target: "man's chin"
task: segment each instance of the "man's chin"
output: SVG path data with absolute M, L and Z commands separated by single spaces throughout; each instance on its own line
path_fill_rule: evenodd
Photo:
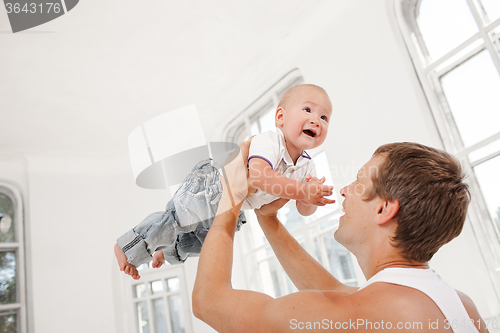
M 339 220 L 339 225 L 337 229 L 334 233 L 334 237 L 337 242 L 343 245 L 342 242 L 343 244 L 344 231 L 342 225 L 343 227 L 343 217 L 345 216 L 341 216 Z
M 340 243 L 341 242 L 340 237 L 341 239 L 340 231 L 339 233 L 340 224 L 338 229 L 337 227 L 337 229 L 334 233 L 334 239 L 338 242 Z
M 347 239 L 344 239 L 343 231 L 339 227 L 334 233 L 334 238 L 337 242 L 348 250 L 350 251 L 350 249 L 348 247 L 349 243 Z

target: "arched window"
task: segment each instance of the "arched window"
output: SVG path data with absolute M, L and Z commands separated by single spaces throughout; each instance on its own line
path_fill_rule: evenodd
M 22 202 L 20 194 L 16 189 L 6 184 L 0 184 L 0 330 L 3 332 L 27 332 L 27 324 L 26 279 L 25 264 L 24 235 L 23 215 Z
M 500 299 L 500 190 L 500 98 L 500 0 L 395 0 L 396 13 L 402 33 L 433 115 L 445 149 L 459 158 L 465 168 L 471 188 L 472 200 L 469 210 L 468 219 L 476 236 L 498 296 Z
M 348 251 L 334 239 L 333 235 L 338 226 L 338 220 L 341 214 L 340 207 L 337 203 L 318 208 L 312 216 L 302 217 L 295 208 L 295 203 L 292 199 L 278 213 L 279 219 L 302 246 L 340 281 L 356 287 L 363 278 L 358 279 L 360 271 L 355 269 L 356 262 Z M 253 211 L 247 210 L 245 213 L 248 221 L 235 236 L 241 238 L 235 243 L 240 244 L 244 259 L 245 276 L 248 288 L 257 291 L 264 292 L 272 296 L 277 297 L 291 293 L 297 290 L 280 265 L 261 229 Z M 285 75 L 256 99 L 253 103 L 243 110 L 226 128 L 224 137 L 226 141 L 240 143 L 250 136 L 269 130 L 275 130 L 275 112 L 280 99 L 284 92 L 291 87 L 305 82 L 298 69 L 294 69 Z M 326 153 L 320 147 L 307 152 L 314 160 L 318 176 L 326 176 L 326 184 L 333 184 L 330 167 L 327 160 Z

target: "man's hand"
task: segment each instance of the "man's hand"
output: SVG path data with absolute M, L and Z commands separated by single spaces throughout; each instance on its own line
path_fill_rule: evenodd
M 282 208 L 289 200 L 290 199 L 281 198 L 269 203 L 262 206 L 258 209 L 253 210 L 259 217 L 259 215 L 264 217 L 277 216 L 277 214 L 278 210 Z
M 239 204 L 246 198 L 256 191 L 249 187 L 248 180 L 248 174 L 247 163 L 250 144 L 253 136 L 246 141 L 242 142 L 236 150 L 228 156 L 225 164 L 223 168 L 223 179 L 222 184 L 225 193 L 227 191 L 233 207 Z

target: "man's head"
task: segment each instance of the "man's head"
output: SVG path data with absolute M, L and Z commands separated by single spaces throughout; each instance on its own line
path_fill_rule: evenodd
M 276 124 L 282 131 L 288 144 L 300 151 L 306 149 L 314 148 L 322 144 L 325 140 L 332 111 L 331 101 L 323 88 L 310 84 L 305 84 L 292 87 L 285 92 L 282 97 L 278 106 L 275 117 Z
M 346 207 L 346 217 L 350 209 L 368 209 L 364 216 L 370 215 L 383 221 L 380 215 L 389 212 L 390 219 L 397 222 L 391 243 L 399 249 L 403 257 L 409 260 L 424 262 L 429 261 L 439 248 L 459 235 L 463 227 L 470 198 L 468 187 L 463 181 L 464 177 L 460 164 L 455 158 L 446 152 L 419 144 L 406 142 L 387 144 L 379 147 L 375 152 L 372 159 L 362 168 L 363 174 L 360 178 L 363 183 L 356 193 L 354 183 L 343 189 L 341 193 L 345 198 L 344 207 L 353 201 L 352 207 Z M 358 221 L 352 221 L 354 225 Z

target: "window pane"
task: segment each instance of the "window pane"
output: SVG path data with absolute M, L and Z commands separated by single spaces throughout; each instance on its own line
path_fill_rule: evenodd
M 257 122 L 254 122 L 251 126 L 251 135 L 255 135 L 259 133 L 259 128 Z
M 249 290 L 259 291 L 264 292 L 262 277 L 260 275 L 259 259 L 266 255 L 264 250 L 260 250 L 246 256 L 244 264 L 246 269 L 244 270 L 249 273 L 247 277 L 248 287 Z
M 418 24 L 430 55 L 434 61 L 450 51 L 478 31 L 478 28 L 467 4 L 466 0 L 422 0 L 418 17 Z
M 148 313 L 147 306 L 146 302 L 141 302 L 137 304 L 137 315 L 139 327 L 139 332 L 142 333 L 150 333 L 150 326 Z
M 254 212 L 250 210 L 245 211 L 245 215 L 247 222 L 242 230 L 238 233 L 243 239 L 243 247 L 245 252 L 248 252 L 266 243 L 267 241 L 259 224 L 256 216 Z
M 168 291 L 170 291 L 170 292 L 179 290 L 179 278 L 175 277 L 177 278 L 171 278 L 167 280 Z
M 304 224 L 303 218 L 302 217 L 298 212 L 296 209 L 295 204 L 295 200 L 291 205 L 287 205 L 279 210 L 278 213 L 279 213 L 278 217 L 281 222 L 287 229 L 287 230 L 291 231 L 299 227 Z
M 185 333 L 184 317 L 183 316 L 181 295 L 173 295 L 168 297 L 169 304 L 169 308 L 173 333 Z
M 270 130 L 272 131 L 276 131 L 275 120 L 275 113 L 276 109 L 271 106 L 269 111 L 262 116 L 260 118 L 261 132 L 265 132 Z
M 153 306 L 155 319 L 155 323 L 156 333 L 168 333 L 166 314 L 165 302 L 163 298 L 159 298 L 161 299 L 157 299 L 153 300 Z
M 0 312 L 0 332 L 3 333 L 14 333 L 18 332 L 17 327 L 17 314 L 14 312 L 10 311 L 8 312 Z
M 483 16 L 483 20 L 486 24 L 494 21 L 499 18 L 500 18 L 500 1 L 496 0 L 477 0 L 476 3 L 476 7 L 477 5 L 479 11 L 482 15 Z
M 320 223 L 320 225 L 319 225 L 321 230 L 329 229 L 335 226 L 338 226 L 340 216 L 344 213 L 339 213 L 335 214 L 326 220 Z
M 0 242 L 15 242 L 15 234 L 14 215 L 14 211 L 13 204 L 10 198 L 0 193 L 0 215 L 2 218 L 0 221 Z
M 499 230 L 500 230 L 500 194 L 499 190 L 500 184 L 500 173 L 497 172 L 500 170 L 500 156 L 478 165 L 474 168 L 476 176 L 480 186 L 489 211 Z
M 0 252 L 0 304 L 16 303 L 17 299 L 17 290 L 16 286 L 17 282 L 16 265 L 16 257 L 15 252 Z
M 153 262 L 149 261 L 151 262 L 147 262 L 143 264 L 142 264 L 138 267 L 136 268 L 140 271 L 150 268 L 152 268 L 151 263 Z
M 260 262 L 258 266 L 259 267 L 258 271 L 260 276 L 261 282 L 262 292 L 263 292 L 273 297 L 277 297 L 275 288 L 276 284 L 275 282 L 277 278 L 275 268 L 271 265 L 270 260 L 265 260 Z M 278 292 L 279 294 L 279 287 Z
M 246 140 L 249 136 L 246 130 L 245 125 L 244 123 L 238 127 L 235 131 L 235 133 L 234 137 L 230 138 L 230 140 L 234 140 L 234 142 L 239 144 L 240 143 Z
M 290 294 L 298 291 L 298 290 L 293 283 L 289 277 L 285 274 L 286 283 L 287 287 L 287 293 Z
M 498 99 L 498 94 L 500 90 L 500 78 L 490 56 L 487 52 L 482 52 L 442 77 L 441 81 L 446 98 L 451 109 L 457 126 L 460 132 L 463 142 L 466 147 L 471 145 L 496 133 L 500 130 L 499 126 L 500 122 L 500 99 Z
M 481 148 L 474 151 L 469 154 L 469 161 L 473 163 L 473 162 L 477 161 L 482 158 L 486 157 L 492 154 L 500 152 L 500 140 L 497 140 Z
M 272 258 L 268 260 L 268 261 L 270 272 L 271 277 L 274 291 L 274 297 L 278 297 L 282 296 L 280 288 L 279 276 L 277 275 L 279 274 L 281 270 L 277 261 L 277 259 L 273 258 Z
M 497 27 L 497 28 L 490 32 L 489 34 L 490 38 L 494 45 L 497 52 L 497 56 L 500 56 L 500 27 Z
M 159 280 L 151 282 L 151 289 L 153 294 L 157 294 L 162 292 L 163 290 L 163 282 L 162 280 Z
M 335 230 L 323 235 L 323 240 L 325 247 L 327 255 L 328 264 L 331 272 L 336 278 L 350 285 L 356 285 L 355 276 L 354 270 L 350 254 L 347 249 L 346 249 L 334 239 Z
M 320 264 L 326 268 L 327 267 L 325 262 L 321 253 L 321 249 L 322 245 L 321 246 L 319 237 L 317 237 L 316 233 L 317 227 L 314 227 L 309 229 L 312 236 L 313 236 L 314 248 L 315 253 L 317 260 Z
M 470 56 L 469 54 L 473 52 L 473 51 L 477 53 L 475 49 L 480 47 L 484 49 L 484 45 L 482 45 L 484 42 L 482 38 L 476 40 L 470 44 L 460 51 L 456 53 L 447 60 L 435 68 L 436 73 L 439 75 L 445 74 L 440 72 L 445 70 L 449 71 L 450 67 L 455 67 L 465 59 L 469 58 Z
M 146 297 L 146 284 L 139 284 L 134 286 L 134 293 L 136 298 Z
M 332 170 L 328 162 L 326 153 L 324 151 L 312 157 L 315 164 L 318 178 L 325 177 L 325 185 L 333 185 Z M 340 208 L 337 198 L 336 191 L 333 191 L 333 194 L 326 198 L 337 201 L 333 204 L 330 204 L 323 206 L 318 207 L 315 213 L 307 218 L 309 221 L 318 219 Z M 335 171 L 337 174 L 338 172 L 336 169 Z

